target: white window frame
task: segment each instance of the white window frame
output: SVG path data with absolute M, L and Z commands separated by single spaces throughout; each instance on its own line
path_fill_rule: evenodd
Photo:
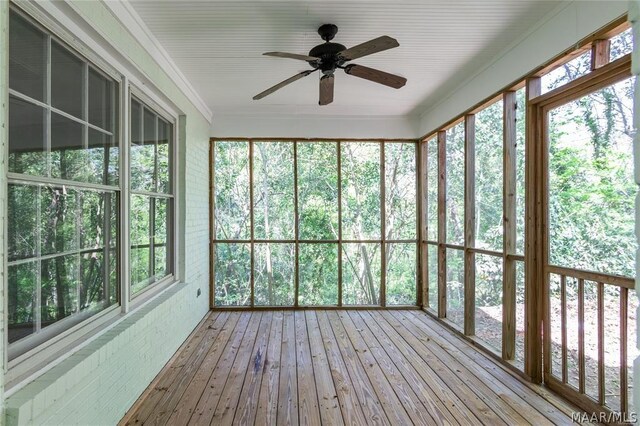
M 56 10 L 50 5 L 27 2 L 15 3 L 11 0 L 9 9 L 18 13 L 68 50 L 90 64 L 93 69 L 113 79 L 117 86 L 119 103 L 115 112 L 116 130 L 120 149 L 119 164 L 119 181 L 117 187 L 80 183 L 80 186 L 115 191 L 120 197 L 119 228 L 119 302 L 85 319 L 76 318 L 78 323 L 56 334 L 55 324 L 51 326 L 51 333 L 45 333 L 27 349 L 9 348 L 7 326 L 4 335 L 5 398 L 10 396 L 32 380 L 59 363 L 126 317 L 128 313 L 138 309 L 180 280 L 176 277 L 182 276 L 181 263 L 182 254 L 179 250 L 180 214 L 183 200 L 179 182 L 181 173 L 179 144 L 185 142 L 178 138 L 180 125 L 184 119 L 174 107 L 165 101 L 160 91 L 140 81 L 129 64 L 114 59 L 104 46 L 89 38 L 89 45 L 83 43 L 75 33 L 77 24 L 62 11 Z M 170 161 L 171 211 L 169 230 L 171 255 L 171 273 L 162 279 L 141 291 L 132 299 L 130 290 L 129 232 L 129 198 L 130 194 L 129 179 L 130 120 L 129 107 L 132 94 L 172 125 L 172 148 Z M 4 300 L 4 322 L 8 325 L 8 299 Z M 35 178 L 40 183 L 62 183 L 55 179 Z M 4 279 L 4 292 L 8 295 L 8 281 Z M 8 242 L 6 238 L 2 243 L 7 254 Z M 8 143 L 4 155 L 8 159 Z M 5 218 L 8 207 L 5 203 Z M 25 180 L 21 174 L 19 180 Z

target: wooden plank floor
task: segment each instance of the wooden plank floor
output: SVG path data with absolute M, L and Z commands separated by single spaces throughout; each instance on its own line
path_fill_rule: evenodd
M 212 311 L 155 379 L 123 419 L 122 425 L 148 424 L 195 425 L 205 424 L 360 425 L 415 425 L 466 424 L 517 425 L 571 424 L 571 406 L 544 388 L 524 382 L 466 342 L 453 334 L 425 313 L 417 310 L 343 310 L 274 311 Z

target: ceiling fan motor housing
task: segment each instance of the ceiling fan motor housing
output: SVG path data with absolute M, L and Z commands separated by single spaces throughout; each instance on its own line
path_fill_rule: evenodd
M 338 66 L 342 66 L 344 62 L 337 54 L 347 49 L 344 45 L 331 42 L 338 31 L 338 26 L 331 24 L 324 24 L 318 28 L 318 33 L 325 42 L 311 49 L 308 56 L 316 57 L 321 59 L 320 63 L 314 62 L 310 63 L 313 68 L 318 68 L 326 75 L 334 74 L 333 73 Z

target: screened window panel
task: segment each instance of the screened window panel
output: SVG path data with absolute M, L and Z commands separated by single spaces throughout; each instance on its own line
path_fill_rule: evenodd
M 338 301 L 338 245 L 331 243 L 319 243 L 317 244 L 300 244 L 299 249 L 299 305 L 304 306 L 337 305 Z
M 438 310 L 439 289 L 438 288 L 438 247 L 435 245 L 427 244 L 428 258 L 428 281 L 429 285 L 428 292 L 428 307 L 436 311 Z
M 636 238 L 634 233 L 635 199 L 636 188 L 633 177 L 633 140 L 630 130 L 632 113 L 634 78 L 629 78 L 549 111 L 548 121 L 549 131 L 549 262 L 555 265 L 634 277 L 635 267 Z M 616 107 L 606 99 L 617 99 Z M 593 131 L 598 131 L 601 137 L 593 138 Z M 585 116 L 592 118 L 586 121 Z
M 293 156 L 293 142 L 254 142 L 254 151 L 253 173 L 254 181 L 254 231 L 256 239 L 268 239 L 272 240 L 287 239 L 294 239 L 295 235 L 294 228 L 294 189 Z
M 503 102 L 499 101 L 477 113 L 475 117 L 475 217 L 476 222 L 475 247 L 497 251 L 503 251 Z
M 446 243 L 461 245 L 464 244 L 464 166 L 465 162 L 464 143 L 464 124 L 461 123 L 446 131 Z
M 325 240 L 338 238 L 338 191 L 337 144 L 326 142 L 298 142 L 297 147 L 299 222 L 299 238 L 307 240 Z
M 248 306 L 251 302 L 251 257 L 250 244 L 244 243 L 216 243 L 214 247 L 215 251 L 215 302 L 216 306 Z
M 380 144 L 371 142 L 350 142 L 341 144 L 342 210 L 342 235 L 344 239 L 353 240 L 381 239 L 381 199 L 380 184 L 381 180 L 380 171 Z
M 342 256 L 343 300 L 343 305 L 376 305 L 379 303 L 380 291 L 381 270 L 380 251 L 380 244 L 372 243 L 346 243 L 342 245 L 343 249 Z
M 288 243 L 255 243 L 254 272 L 255 305 L 270 306 L 290 306 L 294 304 L 294 278 L 295 274 L 294 269 L 295 248 L 294 244 Z
M 8 342 L 12 343 L 33 334 L 36 330 L 37 324 L 36 317 L 37 301 L 36 297 L 38 274 L 38 263 L 35 261 L 11 265 L 8 268 Z
M 493 256 L 476 253 L 475 256 L 475 335 L 496 352 L 501 353 L 502 343 L 503 303 L 503 262 L 502 257 Z
M 417 239 L 417 228 L 416 179 L 416 143 L 385 143 L 385 228 L 387 240 L 412 239 Z
M 446 317 L 459 328 L 463 328 L 464 324 L 464 278 L 465 274 L 464 263 L 464 251 L 455 249 L 446 249 L 446 299 L 447 303 L 446 310 Z
M 427 147 L 427 169 L 426 173 L 427 179 L 427 239 L 431 241 L 437 241 L 438 236 L 438 150 L 436 137 L 426 141 Z
M 217 141 L 214 144 L 214 154 L 215 228 L 215 238 L 226 240 L 248 240 L 250 236 L 251 219 L 250 206 L 249 159 L 249 142 Z
M 416 303 L 417 287 L 416 264 L 416 249 L 417 247 L 415 243 L 390 243 L 386 245 L 386 304 L 389 305 L 412 305 Z

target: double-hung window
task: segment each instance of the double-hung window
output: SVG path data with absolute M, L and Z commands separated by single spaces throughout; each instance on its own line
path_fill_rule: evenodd
M 126 310 L 126 303 L 150 289 L 160 289 L 154 284 L 171 283 L 174 273 L 173 229 L 174 225 L 174 118 L 142 92 L 121 83 L 120 74 L 108 65 L 100 68 L 33 21 L 16 7 L 10 13 L 9 114 L 9 146 L 7 162 L 8 267 L 6 283 L 9 356 L 16 377 L 54 353 L 58 353 L 117 314 L 119 304 Z M 46 347 L 45 352 L 22 364 Z M 124 99 L 130 108 L 120 108 Z
M 11 11 L 10 20 L 8 203 L 8 339 L 11 350 L 21 352 L 119 302 L 118 274 L 119 258 L 118 232 L 120 185 L 120 153 L 118 135 L 118 83 L 58 40 L 15 11 Z

